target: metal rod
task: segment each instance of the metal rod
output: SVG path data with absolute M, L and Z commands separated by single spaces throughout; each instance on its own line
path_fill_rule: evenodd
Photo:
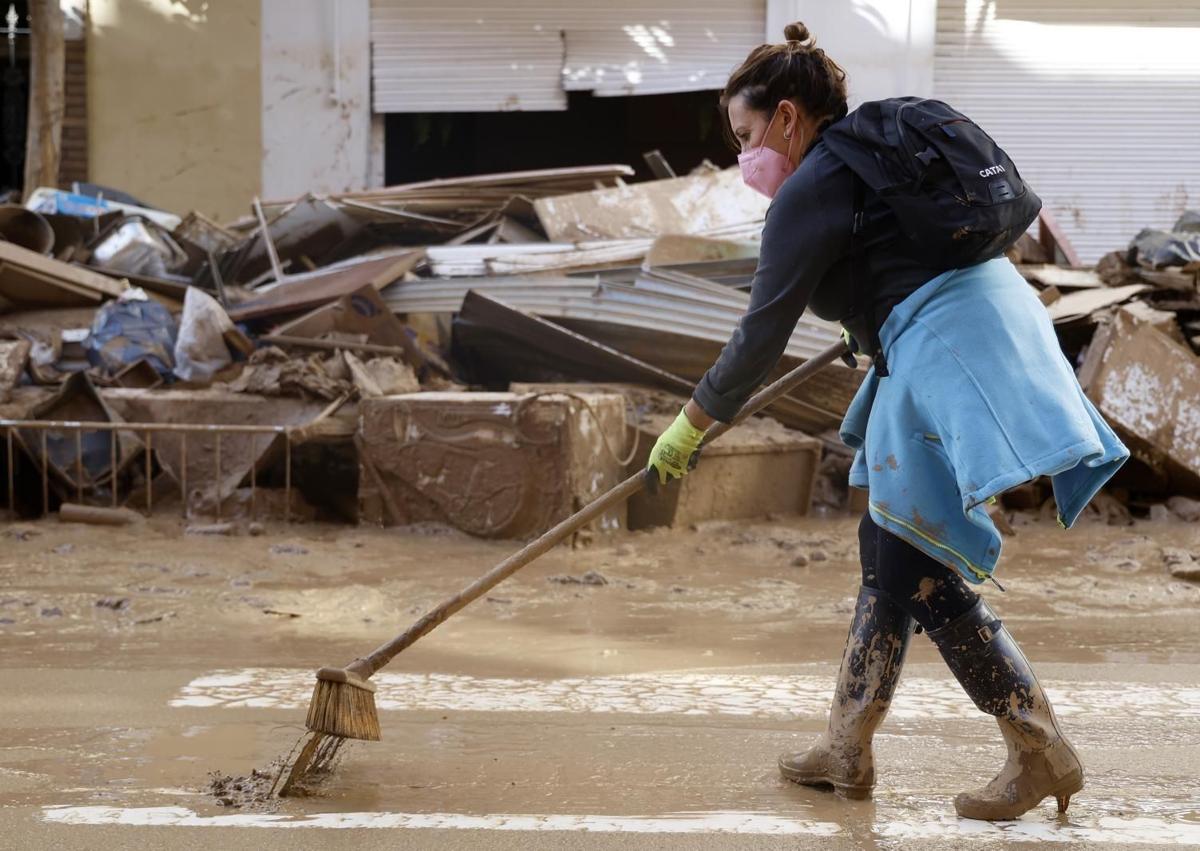
M 260 199 L 255 197 L 252 204 L 254 211 L 259 223 L 261 235 L 268 254 L 269 261 L 276 281 L 283 281 L 285 277 L 276 248 L 270 236 L 267 222 L 262 207 Z
M 7 453 L 8 507 L 14 518 L 16 514 L 15 500 L 14 465 L 15 462 L 13 444 L 13 430 L 10 426 L 6 433 Z
M 225 290 L 224 281 L 214 254 L 211 250 L 206 250 L 210 272 L 212 278 L 221 304 L 227 310 L 230 306 L 229 300 Z
M 47 438 L 47 433 L 44 429 L 41 433 L 42 479 L 43 495 L 43 516 L 48 515 L 48 461 Z
M 152 513 L 152 460 L 151 447 L 153 432 L 147 430 L 145 442 L 146 488 L 146 507 L 148 515 Z
M 274 426 L 225 424 L 183 424 L 175 423 L 109 422 L 42 420 L 24 420 L 0 419 L 0 427 L 15 427 L 24 429 L 43 430 L 80 429 L 106 431 L 135 431 L 219 433 L 236 434 L 283 434 L 288 430 L 289 426 Z
M 215 518 L 218 523 L 221 519 L 221 439 L 222 435 L 218 432 L 215 437 L 215 504 Z
M 252 521 L 257 520 L 256 503 L 256 477 L 257 459 L 250 467 L 251 503 L 250 512 Z M 254 456 L 257 458 L 257 454 Z
M 77 502 L 83 504 L 83 474 L 82 451 L 82 430 L 76 430 L 75 435 L 76 463 L 76 482 Z
M 284 345 L 325 350 L 346 350 L 389 355 L 401 358 L 407 357 L 409 352 L 401 347 L 348 341 L 326 340 L 315 339 L 283 334 L 269 334 L 262 337 L 265 341 Z
M 290 429 L 285 432 L 285 524 L 290 524 L 291 484 L 292 474 L 291 441 L 291 434 Z
M 118 480 L 117 469 L 117 438 L 118 434 L 115 430 L 109 432 L 110 436 L 110 485 L 112 493 L 111 500 L 111 504 L 114 509 L 118 506 L 118 491 L 117 484 Z
M 182 506 L 182 514 L 185 520 L 188 515 L 187 470 L 187 433 L 181 434 L 180 451 L 180 490 Z

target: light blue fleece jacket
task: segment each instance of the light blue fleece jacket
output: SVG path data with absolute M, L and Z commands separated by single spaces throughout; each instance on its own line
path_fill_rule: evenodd
M 1008 259 L 1001 258 L 933 278 L 895 307 L 879 333 L 891 375 L 880 379 L 871 368 L 848 410 L 840 430 L 842 440 L 856 451 L 849 484 L 869 490 L 869 511 L 875 522 L 978 584 L 991 575 L 1001 554 L 1001 538 L 982 504 L 999 493 L 1044 474 L 1051 477 L 1061 525 L 1070 527 L 1090 500 L 1130 454 L 1083 393 L 1071 367 L 1061 351 L 1048 313 Z

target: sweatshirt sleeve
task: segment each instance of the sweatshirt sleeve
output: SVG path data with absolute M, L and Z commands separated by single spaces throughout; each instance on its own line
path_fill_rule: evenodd
M 848 170 L 830 162 L 833 156 L 822 150 L 823 156 L 813 157 L 814 148 L 796 173 L 786 180 L 766 214 L 759 260 L 752 282 L 749 307 L 719 357 L 698 384 L 692 397 L 707 414 L 722 422 L 729 423 L 776 366 L 809 299 L 831 266 L 848 251 L 852 216 L 852 179 Z

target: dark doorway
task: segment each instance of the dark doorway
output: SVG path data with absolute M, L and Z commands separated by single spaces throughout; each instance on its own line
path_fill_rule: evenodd
M 0 99 L 0 196 L 9 191 L 19 192 L 22 186 L 24 170 L 30 63 L 30 39 L 27 33 L 9 34 L 9 11 L 15 12 L 15 28 L 27 30 L 29 26 L 28 3 L 22 2 L 0 2 Z
M 459 113 L 396 113 L 385 116 L 385 181 L 390 185 L 436 178 L 518 170 L 609 163 L 626 163 L 637 170 L 637 179 L 648 179 L 652 176 L 641 155 L 647 150 L 659 149 L 677 174 L 685 174 L 706 159 L 722 167 L 733 165 L 737 157 L 723 136 L 715 91 L 624 97 L 596 97 L 586 92 L 570 92 L 566 111 Z

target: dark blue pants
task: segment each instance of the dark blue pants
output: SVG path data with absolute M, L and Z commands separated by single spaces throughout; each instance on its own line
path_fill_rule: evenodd
M 886 592 L 927 631 L 941 627 L 968 611 L 979 598 L 957 571 L 938 562 L 915 547 L 877 525 L 868 514 L 864 515 L 859 528 L 862 585 Z

